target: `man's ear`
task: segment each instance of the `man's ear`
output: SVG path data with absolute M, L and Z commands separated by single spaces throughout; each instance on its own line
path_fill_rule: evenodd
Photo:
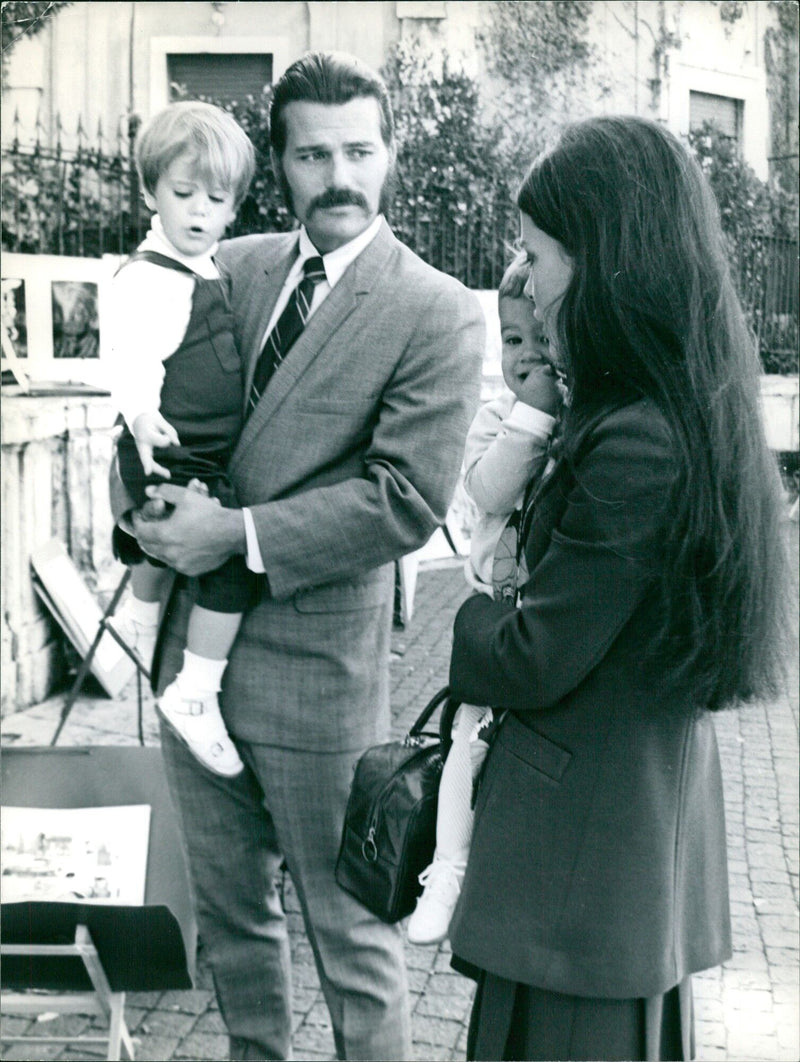
M 150 192 L 143 188 L 142 187 L 142 192 L 145 203 L 148 209 L 155 212 L 157 211 L 157 208 L 154 196 Z

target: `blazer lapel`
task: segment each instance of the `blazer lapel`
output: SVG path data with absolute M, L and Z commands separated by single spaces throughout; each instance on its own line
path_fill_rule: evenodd
M 321 355 L 329 337 L 337 332 L 356 308 L 360 299 L 386 274 L 386 265 L 396 240 L 385 221 L 377 236 L 348 269 L 315 313 L 285 359 L 274 373 L 257 406 L 247 418 L 236 451 L 235 462 L 237 462 L 317 357 Z M 269 301 L 269 312 L 258 315 L 264 326 L 258 338 L 258 350 L 276 300 L 293 260 L 291 257 L 285 268 L 276 269 L 277 278 L 269 277 L 270 290 L 277 283 L 277 290 Z M 257 353 L 249 361 L 245 394 L 249 394 Z
M 245 318 L 246 324 L 243 330 L 243 355 L 246 359 L 246 365 L 244 395 L 244 409 L 247 413 L 248 399 L 256 364 L 262 348 L 268 326 L 273 310 L 296 256 L 296 247 L 291 252 L 282 256 L 263 268 L 263 272 L 257 274 L 249 291 L 248 305 L 245 309 Z

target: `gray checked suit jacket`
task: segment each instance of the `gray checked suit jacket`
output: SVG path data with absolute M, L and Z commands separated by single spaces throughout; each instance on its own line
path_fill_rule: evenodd
M 224 678 L 221 706 L 230 731 L 240 739 L 314 751 L 357 749 L 385 737 L 388 724 L 388 656 L 393 594 L 393 560 L 421 546 L 444 519 L 460 467 L 467 428 L 477 405 L 486 327 L 478 301 L 458 282 L 428 266 L 396 239 L 384 221 L 377 236 L 349 268 L 313 316 L 245 424 L 229 470 L 240 503 L 252 511 L 271 593 L 246 615 Z M 295 256 L 297 233 L 241 237 L 222 244 L 218 258 L 230 277 L 236 339 L 248 368 L 246 392 L 273 308 Z M 180 666 L 189 594 L 174 595 L 165 623 L 159 684 L 163 688 Z

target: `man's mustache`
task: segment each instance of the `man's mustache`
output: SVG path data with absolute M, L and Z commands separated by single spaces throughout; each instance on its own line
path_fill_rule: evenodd
M 309 209 L 309 215 L 318 209 L 326 209 L 334 207 L 352 205 L 368 211 L 369 207 L 366 198 L 357 191 L 345 188 L 329 188 L 322 194 L 311 201 Z

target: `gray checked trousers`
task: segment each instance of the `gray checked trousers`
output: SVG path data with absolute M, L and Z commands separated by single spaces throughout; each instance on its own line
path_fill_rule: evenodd
M 184 837 L 200 937 L 211 966 L 220 1009 L 230 1037 L 230 1059 L 291 1059 L 291 962 L 287 926 L 275 881 L 284 856 L 295 887 L 332 1023 L 337 1055 L 341 1059 L 404 1060 L 412 1057 L 409 1008 L 402 940 L 398 926 L 385 926 L 335 883 L 334 870 L 354 764 L 361 752 L 314 753 L 236 742 L 247 769 L 235 779 L 219 778 L 203 768 L 164 725 L 162 745 L 169 783 Z

